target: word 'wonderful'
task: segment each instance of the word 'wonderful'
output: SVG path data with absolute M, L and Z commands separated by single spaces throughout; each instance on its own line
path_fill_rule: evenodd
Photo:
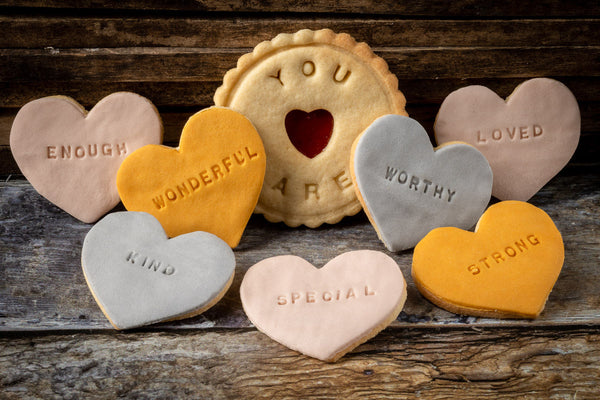
M 232 153 L 231 156 L 227 156 L 218 162 L 210 166 L 210 168 L 201 170 L 197 175 L 191 176 L 177 184 L 172 188 L 167 188 L 163 193 L 151 199 L 155 207 L 160 210 L 165 208 L 171 203 L 191 196 L 203 187 L 209 186 L 221 181 L 231 174 L 235 168 L 242 167 L 259 157 L 258 153 L 252 151 L 248 146 L 243 149 Z

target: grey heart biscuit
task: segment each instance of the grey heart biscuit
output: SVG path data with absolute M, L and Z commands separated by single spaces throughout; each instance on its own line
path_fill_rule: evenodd
M 429 231 L 437 227 L 452 226 L 467 229 L 471 228 L 482 214 L 490 200 L 493 175 L 490 167 L 484 156 L 475 147 L 461 143 L 450 143 L 434 150 L 425 129 L 414 119 L 398 115 L 386 115 L 378 119 L 363 132 L 354 143 L 351 159 L 352 177 L 360 200 L 380 238 L 390 251 L 399 251 L 414 247 Z
M 169 239 L 158 221 L 149 214 L 141 212 L 119 212 L 107 215 L 90 230 L 84 240 L 82 252 L 82 267 L 87 282 L 95 298 L 105 315 L 116 329 L 126 329 L 168 320 L 186 318 L 202 313 L 221 299 L 233 281 L 235 266 L 235 257 L 230 247 L 215 235 L 205 232 L 193 232 Z

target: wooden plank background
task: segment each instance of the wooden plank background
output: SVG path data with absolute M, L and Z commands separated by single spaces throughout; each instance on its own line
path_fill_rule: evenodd
M 328 398 L 491 398 L 596 399 L 600 397 L 600 159 L 600 7 L 597 0 L 576 2 L 507 0 L 496 4 L 477 0 L 399 2 L 390 0 L 373 0 L 272 2 L 263 0 L 129 0 L 117 1 L 32 0 L 0 2 L 0 338 L 0 398 Z M 8 147 L 10 126 L 18 109 L 30 100 L 56 94 L 69 95 L 88 108 L 113 91 L 130 90 L 150 98 L 157 106 L 165 123 L 165 143 L 176 144 L 187 117 L 210 104 L 225 72 L 235 66 L 238 57 L 278 33 L 327 27 L 368 43 L 388 63 L 408 101 L 406 110 L 430 132 L 437 111 L 446 94 L 468 84 L 484 84 L 506 98 L 522 80 L 546 75 L 564 82 L 578 99 L 582 115 L 582 138 L 571 164 L 530 201 L 550 214 L 564 236 L 566 254 L 565 264 L 543 314 L 535 321 L 489 319 L 459 316 L 437 308 L 421 297 L 410 278 L 411 250 L 392 255 L 384 249 L 363 213 L 330 227 L 292 229 L 254 215 L 236 252 L 237 267 L 234 284 L 222 301 L 201 316 L 122 333 L 114 332 L 96 305 L 84 281 L 79 260 L 82 241 L 90 226 L 77 221 L 39 196 L 20 174 Z M 399 264 L 410 286 L 405 310 L 389 328 L 332 365 L 298 355 L 255 330 L 242 311 L 238 290 L 244 271 L 258 260 L 280 254 L 296 254 L 319 266 L 344 251 L 371 248 L 389 253 Z

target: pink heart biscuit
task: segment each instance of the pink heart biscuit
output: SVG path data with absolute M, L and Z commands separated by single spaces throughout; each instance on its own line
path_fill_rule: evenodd
M 484 86 L 468 86 L 451 93 L 443 102 L 437 116 L 434 128 L 437 142 L 463 141 L 473 145 L 485 155 L 492 169 L 494 177 L 492 195 L 501 200 L 528 200 L 567 164 L 576 149 L 580 134 L 580 114 L 576 99 L 566 86 L 559 82 L 548 78 L 537 78 L 526 81 L 517 87 L 505 102 L 493 92 Z
M 242 304 L 247 315 L 257 328 L 273 339 L 290 348 L 312 357 L 327 361 L 335 361 L 355 347 L 373 337 L 397 317 L 403 306 L 407 296 L 405 280 L 396 262 L 388 256 L 380 252 L 366 250 L 348 252 L 336 257 L 319 270 L 302 258 L 290 255 L 268 258 L 254 265 L 247 271 L 240 288 Z
M 116 92 L 102 99 L 89 113 L 73 99 L 63 96 L 54 96 L 38 99 L 28 103 L 20 109 L 13 123 L 10 136 L 10 144 L 13 155 L 23 174 L 41 195 L 76 218 L 87 223 L 94 222 L 120 202 L 116 184 L 116 175 L 121 162 L 133 151 L 147 144 L 159 144 L 162 140 L 162 123 L 157 111 L 149 100 L 136 94 L 127 92 Z

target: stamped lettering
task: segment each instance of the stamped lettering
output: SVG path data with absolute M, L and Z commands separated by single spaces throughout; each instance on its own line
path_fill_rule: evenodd
M 131 251 L 126 255 L 125 261 L 129 263 L 134 265 L 139 266 L 150 271 L 157 272 L 167 276 L 175 274 L 176 271 L 174 267 L 168 264 L 139 253 L 136 251 Z
M 295 291 L 277 296 L 277 304 L 281 306 L 286 305 L 291 305 L 303 303 L 330 303 L 364 298 L 376 295 L 376 291 L 368 285 L 364 285 L 364 290 L 359 290 L 358 287 L 356 289 L 352 287 L 345 289 L 337 289 L 321 291 Z
M 410 174 L 404 170 L 400 171 L 399 169 L 387 166 L 384 176 L 386 180 L 406 186 L 410 190 L 428 195 L 441 200 L 445 200 L 450 203 L 456 194 L 456 190 L 444 186 L 433 182 L 425 178 L 421 178 Z
M 522 254 L 541 243 L 538 237 L 534 234 L 530 234 L 523 238 L 519 239 L 501 249 L 481 258 L 475 262 L 467 266 L 467 270 L 473 275 L 477 275 L 486 269 L 490 269 L 496 265 L 516 257 L 521 254 Z
M 234 152 L 229 156 L 224 157 L 216 163 L 205 169 L 200 170 L 197 175 L 188 177 L 166 189 L 161 193 L 152 198 L 152 203 L 155 208 L 159 210 L 163 210 L 171 203 L 191 196 L 196 192 L 205 187 L 211 186 L 224 180 L 237 168 L 242 168 L 261 157 L 258 153 L 247 146 L 242 149 Z M 286 188 L 284 184 L 282 191 Z
M 476 134 L 478 144 L 492 143 L 497 142 L 518 142 L 518 141 L 534 139 L 543 136 L 544 130 L 541 125 L 534 124 L 531 126 L 515 126 L 504 128 L 495 128 L 488 131 L 484 131 L 478 130 Z
M 320 183 L 306 183 L 302 184 L 304 193 L 304 198 L 306 201 L 313 200 L 320 200 L 320 186 L 333 183 L 336 189 L 341 192 L 353 189 L 351 177 L 347 170 L 344 169 L 334 176 L 325 178 Z M 287 177 L 283 177 L 275 184 L 271 186 L 271 189 L 281 193 L 282 196 L 286 196 L 288 184 L 290 180 Z
M 331 77 L 334 82 L 342 84 L 348 80 L 352 73 L 350 69 L 339 64 L 337 64 L 335 69 Z M 310 60 L 305 60 L 300 67 L 301 73 L 306 77 L 310 77 L 314 76 L 317 71 L 317 67 L 314 61 Z M 270 79 L 271 78 L 277 79 L 282 86 L 285 86 L 281 78 L 281 68 L 274 74 L 269 75 Z
M 49 159 L 65 160 L 110 157 L 119 157 L 127 155 L 128 152 L 126 142 L 112 144 L 105 143 L 99 144 L 73 145 L 64 145 L 46 146 L 46 158 Z
M 281 86 L 284 86 L 283 81 L 282 81 L 280 76 L 281 74 L 281 69 L 279 69 L 275 75 L 269 75 L 270 79 L 271 78 L 277 79 Z

